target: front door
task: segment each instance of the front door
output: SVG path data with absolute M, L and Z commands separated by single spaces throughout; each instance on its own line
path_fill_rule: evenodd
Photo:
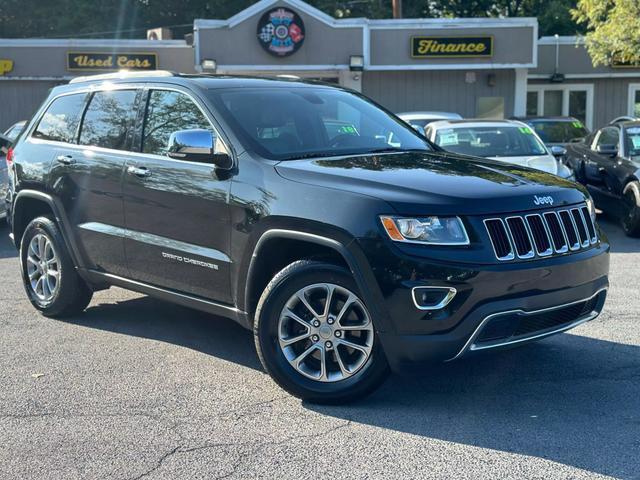
M 230 188 L 229 176 L 220 176 L 212 164 L 173 160 L 166 155 L 170 135 L 175 131 L 193 129 L 209 129 L 216 136 L 214 128 L 196 99 L 185 91 L 167 90 L 160 88 L 145 91 L 145 105 L 137 154 L 127 161 L 123 186 L 125 199 L 125 219 L 127 230 L 125 249 L 130 273 L 133 279 L 157 286 L 224 303 L 231 303 L 230 287 L 230 221 L 227 200 Z

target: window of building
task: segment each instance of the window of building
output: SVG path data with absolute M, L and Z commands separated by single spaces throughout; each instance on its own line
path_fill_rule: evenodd
M 97 92 L 93 95 L 84 117 L 81 128 L 79 144 L 84 145 L 94 146 L 118 150 L 127 150 L 127 139 L 129 131 L 132 127 L 135 110 L 135 104 L 136 90 L 114 90 Z
M 531 92 L 527 92 L 527 96 L 526 113 L 527 116 L 536 116 L 538 111 L 538 92 L 534 91 L 529 91 Z
M 166 156 L 169 139 L 172 133 L 182 130 L 202 129 L 214 131 L 211 124 L 195 103 L 185 94 L 174 91 L 155 90 L 150 92 L 146 112 L 143 133 L 142 152 L 147 153 Z
M 482 119 L 504 119 L 504 97 L 480 97 L 477 99 L 476 112 L 476 117 Z
M 593 116 L 593 93 L 594 89 L 592 84 L 573 84 L 539 85 L 534 85 L 528 86 L 527 114 L 541 116 L 572 116 L 584 123 L 588 128 L 592 128 Z
M 640 84 L 629 84 L 629 104 L 628 115 L 640 118 Z
M 53 101 L 43 116 L 33 134 L 33 137 L 44 140 L 74 143 L 78 124 L 85 101 L 86 93 L 61 96 Z

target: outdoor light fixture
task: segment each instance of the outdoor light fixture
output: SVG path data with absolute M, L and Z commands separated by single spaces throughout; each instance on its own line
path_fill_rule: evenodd
M 203 59 L 201 63 L 201 66 L 204 71 L 215 72 L 217 68 L 217 63 L 215 60 L 211 59 Z
M 349 69 L 352 71 L 363 71 L 364 67 L 364 57 L 361 55 L 352 55 L 351 57 L 350 55 L 349 65 Z

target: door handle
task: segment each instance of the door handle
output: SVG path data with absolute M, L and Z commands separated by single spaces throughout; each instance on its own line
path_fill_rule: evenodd
M 151 175 L 151 171 L 149 170 L 145 167 L 139 167 L 129 166 L 126 171 L 130 174 L 135 175 L 139 177 L 148 177 Z
M 56 161 L 64 165 L 70 165 L 75 163 L 75 161 L 71 155 L 60 155 L 56 157 Z

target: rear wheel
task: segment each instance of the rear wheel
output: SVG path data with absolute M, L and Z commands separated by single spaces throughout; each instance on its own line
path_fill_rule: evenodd
M 640 237 L 640 184 L 637 182 L 631 182 L 624 188 L 623 197 L 624 210 L 621 222 L 624 230 L 627 235 L 633 237 Z
M 254 329 L 257 350 L 263 366 L 279 385 L 292 394 L 305 400 L 318 403 L 341 403 L 357 399 L 371 392 L 383 382 L 388 372 L 388 366 L 375 332 L 373 322 L 367 309 L 349 272 L 335 265 L 312 261 L 299 261 L 293 263 L 277 274 L 264 291 L 257 308 Z
M 38 217 L 29 223 L 22 237 L 20 251 L 22 274 L 24 286 L 29 299 L 34 306 L 46 316 L 55 317 L 62 317 L 79 313 L 84 310 L 91 300 L 93 292 L 79 276 L 76 270 L 57 226 L 53 220 L 47 217 Z

